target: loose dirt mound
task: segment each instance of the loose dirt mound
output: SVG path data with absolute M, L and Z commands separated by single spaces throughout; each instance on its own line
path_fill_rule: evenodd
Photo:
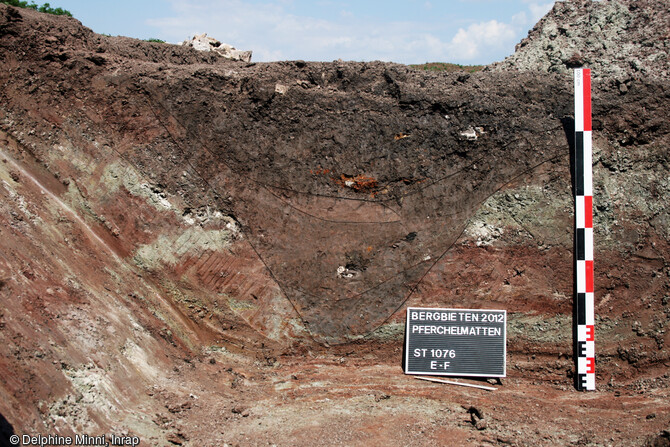
M 496 66 L 479 73 L 423 73 L 397 64 L 288 62 L 248 64 L 178 46 L 96 35 L 73 20 L 0 5 L 1 124 L 0 285 L 0 373 L 11 378 L 0 389 L 0 428 L 23 433 L 136 433 L 152 444 L 314 444 L 376 445 L 400 438 L 401 443 L 541 443 L 640 443 L 667 426 L 669 283 L 668 153 L 670 92 L 666 76 L 639 76 L 631 64 L 605 64 L 593 83 L 596 295 L 599 394 L 571 394 L 572 212 L 569 144 L 572 131 L 572 80 L 551 55 L 534 50 L 519 71 Z M 406 305 L 507 309 L 509 316 L 509 380 L 496 397 L 434 389 L 401 375 L 402 316 Z M 570 37 L 588 35 L 580 24 L 616 13 L 637 25 L 649 11 L 626 2 L 560 4 L 538 25 L 516 57 L 524 57 L 558 20 L 573 20 Z M 631 39 L 632 53 L 650 70 L 664 66 L 656 48 Z M 472 429 L 466 408 L 483 405 L 488 431 Z M 630 411 L 645 424 L 619 422 Z M 669 15 L 660 8 L 653 13 L 661 23 Z M 584 413 L 582 402 L 605 410 Z M 548 398 L 541 411 L 527 405 Z M 589 48 L 576 38 L 574 48 Z
M 667 2 L 662 0 L 633 0 L 601 1 L 578 0 L 556 2 L 552 11 L 542 18 L 523 40 L 516 46 L 516 52 L 501 63 L 494 65 L 495 69 L 503 71 L 511 69 L 567 73 L 573 68 L 584 66 L 592 68 L 595 77 L 613 77 L 621 83 L 631 79 L 650 78 L 667 79 L 670 74 L 670 60 L 668 56 L 670 49 L 670 19 Z

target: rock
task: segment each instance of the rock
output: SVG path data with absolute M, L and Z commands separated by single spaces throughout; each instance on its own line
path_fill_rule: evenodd
M 391 396 L 389 394 L 383 393 L 379 393 L 374 395 L 374 398 L 376 402 L 379 402 L 383 400 L 387 400 L 390 399 Z
M 211 37 L 208 37 L 206 33 L 195 35 L 193 38 L 185 40 L 181 45 L 191 47 L 199 51 L 212 51 L 217 53 L 228 59 L 246 62 L 251 62 L 252 51 L 248 51 L 238 50 L 231 46 Z
M 659 434 L 648 438 L 643 447 L 670 447 L 670 430 L 664 430 Z
M 180 413 L 191 408 L 192 406 L 191 402 L 187 401 L 186 401 L 179 404 L 170 404 L 166 405 L 167 408 L 170 413 Z
M 470 406 L 466 408 L 466 406 L 463 406 L 471 416 L 472 419 L 476 418 L 481 420 L 484 416 L 482 411 L 476 407 L 472 406 Z
M 243 417 L 248 417 L 250 413 L 250 411 L 245 407 L 236 406 L 231 409 L 231 412 L 234 414 L 238 414 L 242 416 Z
M 484 128 L 480 126 L 474 127 L 471 126 L 466 129 L 460 132 L 459 135 L 464 138 L 471 141 L 477 140 L 477 138 L 485 133 Z
M 566 74 L 574 68 L 582 66 L 593 69 L 594 76 L 618 76 L 628 73 L 640 73 L 645 76 L 661 78 L 667 78 L 670 73 L 667 54 L 667 31 L 670 26 L 667 15 L 667 2 L 663 0 L 620 0 L 607 2 L 591 1 L 568 1 L 556 2 L 552 10 L 542 18 L 523 40 L 517 45 L 515 54 L 492 66 L 492 70 L 540 70 Z M 645 12 L 640 13 L 638 8 Z
M 181 432 L 177 432 L 175 433 L 170 433 L 167 437 L 167 441 L 172 444 L 175 445 L 183 445 L 186 440 L 187 442 L 188 438 Z
M 483 430 L 487 428 L 487 422 L 481 410 L 471 405 L 467 410 L 470 415 L 471 421 L 474 427 L 478 430 Z
M 470 127 L 465 130 L 459 133 L 460 136 L 465 138 L 465 139 L 473 141 L 477 139 L 478 138 L 477 134 L 473 128 L 471 127 Z

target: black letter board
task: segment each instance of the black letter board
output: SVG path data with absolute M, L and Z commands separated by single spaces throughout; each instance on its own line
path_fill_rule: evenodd
M 458 376 L 506 377 L 506 310 L 466 309 L 416 308 L 408 308 L 405 335 L 404 369 L 406 374 Z

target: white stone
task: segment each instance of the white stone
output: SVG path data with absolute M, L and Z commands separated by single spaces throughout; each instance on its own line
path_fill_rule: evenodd
M 231 46 L 211 37 L 208 37 L 206 33 L 195 35 L 193 38 L 185 40 L 182 45 L 191 47 L 199 51 L 212 51 L 217 53 L 228 59 L 246 62 L 251 62 L 252 51 L 248 51 L 238 50 Z

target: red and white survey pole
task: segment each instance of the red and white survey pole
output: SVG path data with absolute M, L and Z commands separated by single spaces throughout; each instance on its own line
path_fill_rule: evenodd
M 578 390 L 595 390 L 594 303 L 594 265 L 593 242 L 593 200 L 592 177 L 592 138 L 591 115 L 591 76 L 590 69 L 574 69 L 575 131 L 574 187 L 575 195 L 575 271 L 576 285 L 574 306 L 575 306 L 574 316 L 577 320 L 573 324 L 576 328 L 574 341 L 575 345 L 576 380 L 575 385 Z

